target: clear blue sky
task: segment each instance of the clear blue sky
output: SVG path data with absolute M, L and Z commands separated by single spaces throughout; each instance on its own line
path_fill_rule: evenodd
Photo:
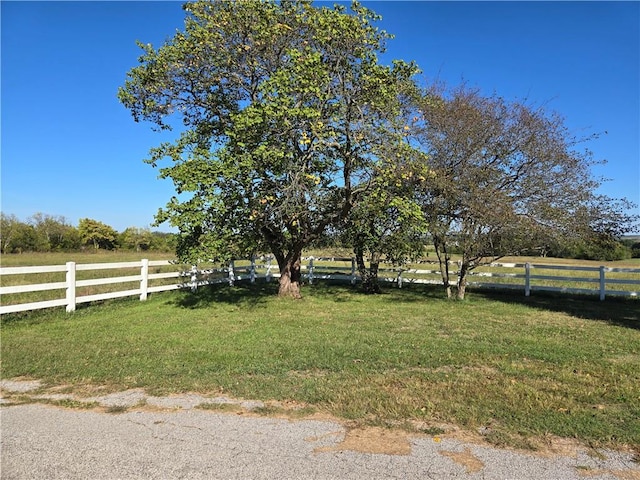
M 140 52 L 135 43 L 136 39 L 158 46 L 184 24 L 181 2 L 21 2 L 1 1 L 1 162 L 2 212 L 24 219 L 37 212 L 64 216 L 74 224 L 83 216 L 103 221 L 120 231 L 129 226 L 149 227 L 156 212 L 174 192 L 170 182 L 157 180 L 157 171 L 142 162 L 149 149 L 164 139 L 147 124 L 136 124 L 115 96 L 128 70 L 136 64 Z M 454 85 L 464 81 L 490 95 L 494 91 L 508 99 L 524 99 L 557 111 L 566 118 L 566 123 L 577 135 L 608 131 L 601 138 L 588 144 L 596 158 L 609 160 L 607 165 L 593 172 L 611 179 L 600 192 L 640 203 L 640 2 L 397 2 L 363 2 L 384 17 L 378 26 L 396 35 L 382 61 L 397 58 L 416 61 L 429 79 L 438 78 Z

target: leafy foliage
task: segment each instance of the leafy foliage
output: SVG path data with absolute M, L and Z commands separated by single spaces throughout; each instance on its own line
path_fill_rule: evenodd
M 77 251 L 84 248 L 87 243 L 94 248 L 112 249 L 116 248 L 140 251 L 145 250 L 170 251 L 175 250 L 175 234 L 153 231 L 144 228 L 130 227 L 118 234 L 113 228 L 101 222 L 88 219 L 82 219 L 78 227 L 71 225 L 65 217 L 39 213 L 34 214 L 24 222 L 11 214 L 0 213 L 0 249 L 3 254 L 11 253 Z
M 153 243 L 153 236 L 151 231 L 147 229 L 133 227 L 129 227 L 117 236 L 119 245 L 127 249 L 139 251 L 149 250 Z
M 356 260 L 364 290 L 369 293 L 378 293 L 377 274 L 380 261 L 383 257 L 388 261 L 399 265 L 411 259 L 419 258 L 423 253 L 425 236 L 427 232 L 420 205 L 416 201 L 414 193 L 416 181 L 420 181 L 416 174 L 424 165 L 422 157 L 418 151 L 407 147 L 400 141 L 397 145 L 387 144 L 378 162 L 372 170 L 372 176 L 365 187 L 355 196 L 354 205 L 348 217 L 344 234 L 345 241 L 353 246 Z M 366 268 L 365 257 L 369 258 L 369 269 Z
M 173 179 L 177 193 L 156 217 L 158 223 L 167 222 L 180 230 L 177 253 L 183 261 L 224 260 L 270 250 L 275 255 L 281 272 L 279 294 L 299 297 L 301 250 L 334 235 L 354 248 L 362 276 L 375 284 L 377 265 L 382 255 L 400 263 L 420 252 L 427 233 L 436 248 L 447 293 L 451 296 L 449 264 L 453 250 L 462 255 L 457 287 L 459 299 L 464 297 L 468 271 L 507 254 L 537 251 L 544 253 L 557 245 L 597 244 L 613 252 L 621 235 L 631 230 L 636 219 L 627 213 L 630 203 L 596 195 L 600 183 L 589 170 L 595 164 L 589 151 L 577 148 L 589 138 L 575 138 L 559 115 L 519 102 L 508 102 L 495 94 L 487 97 L 463 85 L 450 91 L 435 85 L 420 89 L 413 79 L 418 67 L 398 60 L 386 67 L 377 60 L 391 36 L 375 27 L 378 16 L 354 1 L 349 12 L 342 6 L 316 8 L 302 0 L 243 2 L 200 0 L 185 5 L 185 27 L 158 48 L 143 43 L 139 66 L 132 68 L 118 96 L 136 121 L 149 121 L 159 130 L 181 129 L 179 136 L 150 150 L 149 163 L 160 167 L 160 177 Z M 367 274 L 365 256 L 369 258 L 370 268 Z
M 350 207 L 355 180 L 368 169 L 372 145 L 381 141 L 380 133 L 396 100 L 395 86 L 415 73 L 415 67 L 397 61 L 393 67 L 379 66 L 376 55 L 390 36 L 372 25 L 378 17 L 354 1 L 351 15 L 342 6 L 316 8 L 303 1 L 265 2 L 219 2 L 199 1 L 185 5 L 187 16 L 184 29 L 158 49 L 143 44 L 144 53 L 119 92 L 119 98 L 137 120 L 151 121 L 160 129 L 171 129 L 171 121 L 179 119 L 185 128 L 177 140 L 152 149 L 148 162 L 154 165 L 168 156 L 174 163 L 161 169 L 161 176 L 173 179 L 178 193 L 157 216 L 158 223 L 166 221 L 179 228 L 182 236 L 178 251 L 182 259 L 227 258 L 266 249 L 275 255 L 281 270 L 281 294 L 299 296 L 301 250 L 346 215 Z
M 55 251 L 76 249 L 80 247 L 81 241 L 77 229 L 68 223 L 64 217 L 38 213 L 28 218 L 26 222 L 22 222 L 14 215 L 9 215 L 2 213 L 0 231 L 1 249 L 2 253 L 18 253 L 32 251 Z
M 531 249 L 543 249 L 551 243 L 566 244 L 575 240 L 612 239 L 633 227 L 633 218 L 623 213 L 622 203 L 594 194 L 600 183 L 591 176 L 590 169 L 594 162 L 589 151 L 579 151 L 576 146 L 588 139 L 578 139 L 571 135 L 560 116 L 517 102 L 508 102 L 495 95 L 487 97 L 463 85 L 449 92 L 432 87 L 426 91 L 419 105 L 421 125 L 417 126 L 415 138 L 419 146 L 428 156 L 428 163 L 433 174 L 418 193 L 441 265 L 443 281 L 449 295 L 449 262 L 454 249 L 462 255 L 458 280 L 458 298 L 464 298 L 467 273 L 478 266 L 508 254 L 518 254 Z
M 96 250 L 99 248 L 108 249 L 112 249 L 115 245 L 117 237 L 117 232 L 111 227 L 99 221 L 87 218 L 84 218 L 79 220 L 78 231 L 84 245 L 92 245 Z

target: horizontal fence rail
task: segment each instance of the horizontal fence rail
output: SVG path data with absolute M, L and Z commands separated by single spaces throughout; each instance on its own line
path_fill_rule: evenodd
M 0 296 L 2 300 L 0 314 L 5 314 L 60 306 L 64 306 L 68 312 L 75 311 L 77 304 L 138 295 L 141 301 L 147 300 L 148 294 L 186 288 L 196 291 L 198 287 L 215 284 L 230 284 L 242 281 L 256 282 L 260 278 L 268 282 L 280 276 L 277 265 L 269 256 L 247 260 L 232 261 L 226 267 L 201 269 L 194 266 L 186 270 L 177 270 L 178 266 L 168 260 L 150 261 L 146 259 L 135 262 L 81 264 L 69 262 L 64 265 L 17 267 L 0 267 Z M 535 291 L 542 291 L 596 295 L 602 300 L 611 295 L 618 296 L 638 297 L 640 288 L 640 269 L 624 268 L 532 264 L 528 263 L 493 263 L 469 273 L 468 282 L 469 287 L 520 290 L 528 297 Z M 303 279 L 312 284 L 319 280 L 329 280 L 349 283 L 353 285 L 360 281 L 354 259 L 330 257 L 320 258 L 306 257 L 301 268 Z M 379 269 L 379 281 L 394 284 L 400 288 L 405 284 L 442 284 L 441 274 L 437 262 L 421 262 L 434 265 L 432 269 L 395 267 Z M 65 292 L 60 298 L 23 303 L 5 302 L 7 296 L 48 290 Z M 65 281 L 11 285 L 5 286 L 7 278 L 18 275 L 27 276 L 64 273 Z M 109 276 L 102 278 L 77 279 L 77 272 L 104 270 L 128 270 L 136 274 Z M 136 288 L 81 295 L 77 295 L 80 288 L 115 284 L 127 284 Z M 549 271 L 570 272 L 564 276 L 552 275 Z M 175 267 L 173 271 L 151 271 Z M 451 270 L 450 275 L 454 278 L 459 272 Z M 616 288 L 607 288 L 608 284 Z

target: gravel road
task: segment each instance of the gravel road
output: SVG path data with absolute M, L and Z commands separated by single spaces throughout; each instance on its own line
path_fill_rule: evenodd
M 446 437 L 414 436 L 382 429 L 350 430 L 333 420 L 291 420 L 257 416 L 250 413 L 261 402 L 238 402 L 239 410 L 229 413 L 195 408 L 204 403 L 233 403 L 231 399 L 194 396 L 150 397 L 136 390 L 82 400 L 94 402 L 91 409 L 65 408 L 41 402 L 71 400 L 70 395 L 38 394 L 37 383 L 1 381 L 0 386 L 4 395 L 0 412 L 1 479 L 5 480 L 36 479 L 345 479 L 353 480 L 392 479 L 477 479 L 640 480 L 640 467 L 631 453 L 604 451 L 593 452 L 578 448 L 561 455 L 545 456 L 499 449 Z M 17 395 L 31 395 L 29 403 L 19 404 Z

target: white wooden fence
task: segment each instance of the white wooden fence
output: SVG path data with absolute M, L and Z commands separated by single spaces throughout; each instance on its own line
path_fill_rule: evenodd
M 139 262 L 80 264 L 73 262 L 68 262 L 64 265 L 17 267 L 8 267 L 0 268 L 0 278 L 10 275 L 24 275 L 62 272 L 66 272 L 66 280 L 62 282 L 56 282 L 0 287 L 0 295 L 34 292 L 52 290 L 65 290 L 64 298 L 26 303 L 4 305 L 0 306 L 0 314 L 32 310 L 60 306 L 65 306 L 68 312 L 74 311 L 79 303 L 89 302 L 136 295 L 140 295 L 140 300 L 146 300 L 148 293 L 177 289 L 181 285 L 165 285 L 157 287 L 149 287 L 149 280 L 157 278 L 171 278 L 179 276 L 179 272 L 149 274 L 149 266 L 170 265 L 169 261 L 151 261 L 144 259 Z M 140 268 L 140 274 L 136 275 L 80 280 L 76 280 L 76 272 L 80 271 L 113 269 L 136 268 Z M 84 296 L 76 296 L 76 290 L 81 287 L 121 283 L 139 282 L 139 288 Z
M 479 288 L 514 289 L 524 291 L 525 296 L 530 296 L 532 291 L 542 291 L 578 294 L 598 295 L 602 301 L 607 295 L 635 297 L 640 296 L 640 269 L 627 268 L 554 265 L 523 263 L 493 263 L 487 266 L 494 269 L 521 269 L 521 273 L 477 272 L 471 271 L 468 275 L 468 286 Z M 347 280 L 354 284 L 357 280 L 354 260 L 345 258 L 339 259 L 333 258 L 321 259 L 308 258 L 307 278 L 311 284 L 314 278 Z M 433 264 L 434 269 L 379 268 L 380 281 L 397 284 L 400 289 L 403 284 L 442 284 L 439 267 L 435 262 L 424 262 Z M 319 272 L 315 262 L 322 261 L 352 261 L 350 273 L 345 272 L 341 275 L 333 273 L 327 274 L 326 270 L 335 271 L 336 267 L 323 267 L 324 274 Z M 597 276 L 568 277 L 542 274 L 543 270 L 573 271 L 582 272 L 597 272 Z M 633 289 L 618 290 L 607 288 L 607 285 L 631 285 Z M 593 288 L 580 288 L 567 286 L 566 284 L 595 284 Z M 539 280 L 546 283 L 559 282 L 566 285 L 560 286 L 536 284 Z M 630 274 L 631 278 L 613 278 L 610 274 Z M 509 281 L 493 282 L 484 280 L 488 278 L 494 278 Z M 450 275 L 454 278 L 459 272 L 451 270 Z M 451 262 L 454 267 L 457 262 Z M 450 285 L 456 285 L 453 280 Z M 517 280 L 514 284 L 513 279 Z
M 142 302 L 147 299 L 148 294 L 184 288 L 196 290 L 198 286 L 228 282 L 231 286 L 236 281 L 249 279 L 252 283 L 259 278 L 265 278 L 267 282 L 278 275 L 277 266 L 272 266 L 271 259 L 267 258 L 265 264 L 259 265 L 254 258 L 249 266 L 235 268 L 233 262 L 226 268 L 200 270 L 194 267 L 186 271 L 175 271 L 151 273 L 149 268 L 171 266 L 172 262 L 164 260 L 152 261 L 145 259 L 135 262 L 81 264 L 69 262 L 63 265 L 15 267 L 0 267 L 0 301 L 7 295 L 54 290 L 65 291 L 64 297 L 33 302 L 0 304 L 0 314 L 12 313 L 61 306 L 65 306 L 68 313 L 76 310 L 76 304 L 130 296 L 138 296 Z M 13 275 L 34 275 L 65 272 L 65 281 L 4 286 L 7 277 Z M 80 280 L 76 278 L 76 272 L 83 271 L 129 269 L 139 269 L 139 274 L 123 276 L 113 276 Z M 131 282 L 139 283 L 136 288 L 81 296 L 76 295 L 79 288 Z M 169 284 L 152 285 L 153 281 L 161 279 L 177 279 L 177 281 Z M 265 269 L 265 274 L 258 274 L 259 269 Z
M 536 264 L 526 263 L 493 263 L 487 266 L 493 268 L 505 268 L 524 269 L 523 273 L 469 272 L 468 277 L 468 286 L 479 288 L 512 289 L 523 290 L 526 297 L 530 296 L 533 291 L 541 291 L 577 294 L 598 295 L 600 300 L 604 300 L 607 295 L 635 297 L 640 296 L 640 269 L 607 267 L 603 266 L 596 267 Z M 402 275 L 413 274 L 421 275 L 428 274 L 440 274 L 439 270 L 406 269 L 401 272 L 396 281 L 401 287 L 401 283 L 434 283 L 441 284 L 442 280 L 427 280 L 419 278 L 402 278 Z M 597 276 L 580 277 L 537 274 L 536 271 L 551 270 L 589 272 L 598 272 Z M 491 282 L 474 280 L 480 278 L 521 279 L 521 282 Z M 607 285 L 624 285 L 638 286 L 638 290 L 618 290 L 607 288 Z M 593 288 L 582 288 L 566 286 L 567 283 L 594 284 Z M 613 278 L 606 274 L 633 274 L 636 278 Z M 564 287 L 533 283 L 541 280 L 547 283 L 554 282 L 565 283 Z M 450 283 L 455 286 L 455 281 Z M 456 275 L 456 271 L 451 274 Z
M 276 266 L 268 256 L 259 263 L 254 259 L 247 265 L 237 267 L 234 261 L 224 268 L 201 270 L 193 266 L 191 270 L 150 273 L 150 267 L 165 267 L 173 264 L 168 261 L 150 261 L 146 259 L 136 262 L 81 264 L 73 262 L 55 266 L 6 267 L 0 268 L 0 281 L 11 275 L 34 275 L 57 272 L 66 272 L 65 281 L 0 287 L 0 299 L 7 295 L 52 290 L 64 290 L 64 297 L 51 300 L 1 305 L 0 314 L 19 312 L 61 306 L 65 306 L 68 312 L 74 311 L 77 304 L 129 296 L 138 296 L 142 301 L 147 299 L 148 294 L 190 287 L 194 291 L 200 286 L 221 283 L 232 285 L 237 281 L 255 282 L 259 277 L 268 281 L 279 276 Z M 546 291 L 598 295 L 601 301 L 610 295 L 638 297 L 640 288 L 640 269 L 532 264 L 494 263 L 489 266 L 495 269 L 515 269 L 517 273 L 479 272 L 470 274 L 468 286 L 472 287 L 522 290 L 527 297 L 534 291 Z M 303 277 L 310 285 L 319 280 L 331 280 L 347 282 L 354 284 L 359 281 L 354 260 L 349 258 L 318 258 L 308 257 L 303 268 Z M 380 268 L 380 281 L 396 284 L 400 288 L 405 284 L 441 284 L 440 273 L 436 264 L 433 269 Z M 139 268 L 139 274 L 133 275 L 76 280 L 76 271 L 126 269 Z M 78 288 L 132 282 L 139 284 L 136 288 L 81 296 L 76 295 Z M 567 277 L 536 273 L 551 270 L 586 272 L 598 272 L 591 276 Z M 179 279 L 168 284 L 152 285 L 153 281 L 162 279 Z M 633 286 L 624 290 L 609 289 L 606 285 L 624 285 Z M 593 288 L 577 288 L 566 285 L 575 284 L 593 284 Z M 553 282 L 561 282 L 562 286 L 547 285 Z M 497 282 L 486 282 L 491 278 L 501 279 Z M 626 278 L 619 278 L 621 273 Z

